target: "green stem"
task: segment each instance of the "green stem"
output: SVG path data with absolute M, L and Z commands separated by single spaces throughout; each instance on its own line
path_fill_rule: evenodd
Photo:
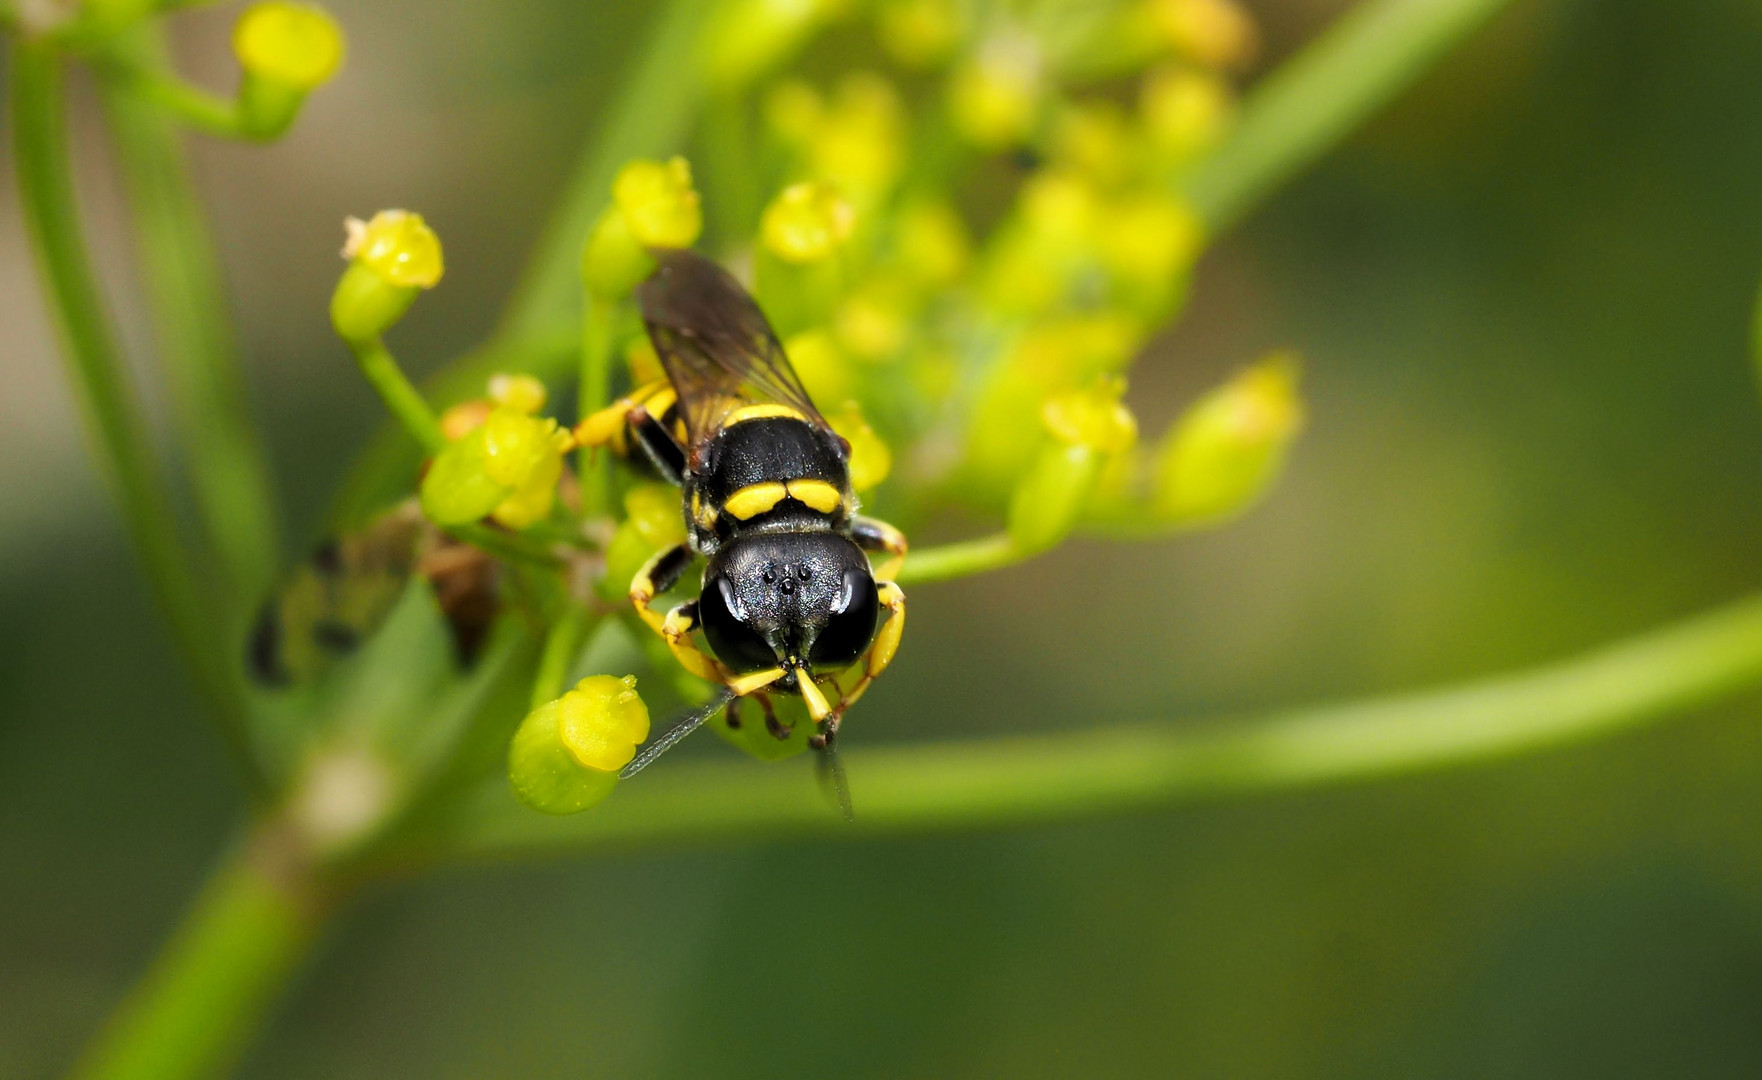
M 331 898 L 325 897 L 281 855 L 270 835 L 261 834 L 240 848 L 214 873 L 173 937 L 71 1073 L 76 1080 L 194 1080 L 221 1075 L 248 1045 L 278 994 L 315 941 Z
M 614 327 L 617 311 L 616 303 L 585 290 L 580 377 L 577 392 L 577 416 L 583 419 L 610 404 L 613 362 Z M 610 503 L 612 455 L 584 447 L 577 456 L 583 515 L 589 518 L 606 516 Z
M 1195 800 L 1246 796 L 1380 778 L 1503 759 L 1602 737 L 1724 698 L 1762 682 L 1762 597 L 1754 597 L 1555 665 L 1446 689 L 1282 712 L 1256 720 L 1199 729 L 1167 723 L 1042 736 L 995 737 L 954 744 L 865 749 L 850 743 L 846 757 L 857 810 L 855 829 L 875 833 L 1074 819 Z M 574 818 L 552 819 L 523 811 L 505 798 L 486 798 L 465 808 L 457 834 L 428 838 L 436 851 L 488 856 L 807 832 L 851 833 L 820 795 L 806 770 L 679 762 L 627 783 L 603 806 Z
M 522 282 L 508 308 L 498 337 L 508 341 L 539 338 L 576 322 L 579 293 L 580 254 L 592 224 L 606 202 L 617 171 L 632 158 L 658 156 L 677 149 L 683 143 L 705 87 L 696 51 L 700 29 L 710 0 L 672 0 L 662 10 L 631 78 L 624 81 L 618 98 L 601 123 L 590 150 L 581 159 Z
M 535 709 L 561 696 L 569 673 L 581 649 L 581 644 L 592 621 L 590 613 L 581 605 L 570 603 L 551 628 L 546 640 L 531 693 L 530 707 Z
M 61 60 L 45 44 L 17 39 L 10 59 L 14 149 L 21 202 L 45 289 L 54 312 L 90 439 L 114 490 L 129 537 L 146 566 L 148 580 L 202 692 L 211 699 L 224 742 L 250 787 L 260 794 L 267 786 L 262 766 L 243 727 L 244 709 L 233 666 L 220 645 L 230 639 L 214 632 L 216 620 L 199 584 L 172 510 L 172 499 L 162 480 L 162 470 L 125 373 L 83 244 L 68 155 L 61 95 Z
M 1511 0 L 1365 0 L 1295 56 L 1257 84 L 1248 97 L 1237 123 L 1223 144 L 1203 161 L 1182 185 L 1187 195 L 1214 233 L 1228 229 L 1271 192 L 1322 155 L 1427 71 L 1439 58 Z
M 1008 533 L 997 534 L 933 547 L 912 549 L 899 575 L 900 585 L 941 581 L 1002 568 L 1024 561 L 1030 554 L 1018 548 Z
M 143 279 L 157 325 L 159 361 L 168 374 L 199 508 L 209 539 L 226 565 L 234 596 L 253 606 L 273 579 L 279 556 L 277 515 L 264 454 L 250 419 L 245 387 L 226 313 L 227 305 L 206 224 L 189 183 L 175 130 L 158 110 L 115 79 L 103 79 L 100 85 L 132 207 Z M 142 27 L 124 47 L 142 55 L 157 56 L 161 51 L 155 28 Z
M 379 337 L 347 342 L 363 375 L 378 394 L 390 413 L 430 456 L 439 453 L 448 444 L 435 411 L 410 381 Z

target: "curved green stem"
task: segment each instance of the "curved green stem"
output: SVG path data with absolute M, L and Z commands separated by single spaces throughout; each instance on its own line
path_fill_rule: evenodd
M 43 43 L 17 40 L 10 59 L 14 152 L 24 213 L 45 289 L 55 315 L 90 439 L 114 489 L 129 536 L 146 566 L 148 580 L 201 689 L 209 697 L 225 743 L 253 791 L 266 790 L 265 774 L 244 730 L 244 707 L 232 664 L 222 649 L 228 638 L 213 632 L 216 621 L 208 598 L 201 590 L 175 517 L 158 458 L 127 379 L 82 241 L 62 113 L 60 58 Z
M 103 78 L 100 87 L 131 204 L 143 281 L 156 323 L 159 363 L 168 376 L 201 517 L 210 541 L 225 564 L 235 604 L 255 605 L 273 580 L 279 558 L 278 519 L 264 453 L 252 423 L 212 242 L 186 173 L 177 134 L 160 109 L 140 97 L 126 80 Z M 155 27 L 143 26 L 114 47 L 155 59 L 162 54 Z
M 1254 86 L 1230 135 L 1180 185 L 1214 233 L 1230 227 L 1275 189 L 1325 153 L 1371 115 L 1401 93 L 1445 53 L 1507 4 L 1511 0 L 1364 0 L 1293 58 Z
M 616 303 L 585 290 L 580 375 L 577 391 L 577 418 L 585 418 L 609 404 L 613 365 L 614 323 L 617 313 Z M 584 516 L 594 518 L 605 516 L 609 508 L 611 485 L 612 455 L 584 447 L 578 455 L 577 469 L 581 488 L 581 503 Z
M 442 432 L 436 412 L 409 380 L 379 337 L 346 341 L 362 373 L 392 415 L 412 438 L 431 456 L 445 448 L 448 440 Z
M 946 580 L 1003 568 L 1023 561 L 1033 554 L 1018 548 L 1007 531 L 973 539 L 911 550 L 898 576 L 902 585 Z
M 1079 818 L 1201 799 L 1263 794 L 1486 762 L 1598 738 L 1709 703 L 1762 682 L 1762 596 L 1752 598 L 1551 666 L 1440 690 L 1292 710 L 1229 725 L 1146 724 L 1059 735 L 996 737 L 950 744 L 868 749 L 849 744 L 846 759 L 857 810 L 855 830 L 870 833 L 982 827 Z M 455 831 L 413 839 L 432 853 L 498 856 L 807 832 L 847 835 L 852 831 L 820 795 L 808 770 L 740 763 L 702 764 L 680 762 L 624 784 L 608 803 L 574 818 L 554 819 L 523 810 L 502 796 L 467 806 Z
M 73 1070 L 74 1080 L 193 1080 L 222 1074 L 247 1046 L 282 987 L 311 948 L 333 898 L 323 893 L 289 853 L 279 852 L 277 838 L 264 832 L 240 847 L 215 871 L 174 936 Z

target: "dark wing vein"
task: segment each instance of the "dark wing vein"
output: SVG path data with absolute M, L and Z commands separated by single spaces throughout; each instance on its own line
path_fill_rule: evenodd
M 777 337 L 757 305 L 735 279 L 714 262 L 687 250 L 656 250 L 659 269 L 637 289 L 643 317 L 660 360 L 678 396 L 687 431 L 688 451 L 695 451 L 715 435 L 729 414 L 744 405 L 777 403 L 792 407 L 819 426 L 826 424 L 787 359 Z

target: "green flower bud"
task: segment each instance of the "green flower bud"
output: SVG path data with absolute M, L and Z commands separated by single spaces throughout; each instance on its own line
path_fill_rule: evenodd
M 1041 60 L 1037 46 L 1027 37 L 1000 37 L 987 42 L 976 55 L 956 68 L 949 85 L 949 108 L 956 131 L 983 149 L 997 150 L 1020 143 L 1035 129 L 1043 91 L 1041 83 Z
M 527 806 L 545 813 L 568 814 L 588 809 L 608 796 L 617 782 L 617 771 L 634 759 L 635 747 L 649 736 L 649 711 L 636 691 L 636 677 L 597 675 L 582 680 L 575 689 L 527 714 L 515 734 L 509 749 L 509 777 L 515 796 Z
M 783 190 L 765 210 L 761 222 L 761 239 L 766 249 L 783 261 L 794 264 L 823 262 L 835 253 L 849 237 L 854 227 L 854 212 L 850 204 L 828 185 L 817 183 L 797 183 Z
M 396 324 L 421 290 L 437 285 L 444 271 L 442 251 L 438 238 L 419 215 L 400 210 L 388 210 L 377 213 L 369 223 L 355 218 L 346 218 L 347 239 L 342 254 L 350 262 L 333 295 L 330 311 L 337 334 L 349 342 L 375 339 Z
M 694 244 L 702 230 L 702 214 L 699 196 L 693 188 L 689 162 L 677 156 L 664 163 L 642 160 L 631 162 L 621 170 L 613 185 L 613 198 L 634 239 L 645 247 L 685 248 Z
M 1152 13 L 1165 39 L 1178 51 L 1200 65 L 1213 68 L 1240 68 L 1252 60 L 1259 48 L 1258 31 L 1251 17 L 1232 0 L 1152 0 Z
M 626 164 L 613 183 L 613 203 L 598 219 L 583 250 L 582 273 L 587 289 L 596 297 L 615 300 L 628 294 L 655 269 L 648 247 L 690 247 L 702 232 L 701 200 L 692 185 L 689 163 L 679 156 L 665 163 L 640 159 Z
M 1282 467 L 1290 444 L 1302 426 L 1303 406 L 1297 394 L 1298 366 L 1294 356 L 1279 355 L 1260 362 L 1200 399 L 1175 423 L 1156 451 L 1155 507 L 1159 518 L 1178 521 L 1218 521 L 1242 513 L 1269 489 Z
M 1158 69 L 1146 78 L 1140 97 L 1140 108 L 1145 129 L 1154 145 L 1172 162 L 1186 161 L 1214 145 L 1221 137 L 1233 116 L 1234 102 L 1229 86 L 1218 75 L 1181 67 Z
M 233 45 L 244 74 L 239 93 L 240 117 L 251 135 L 267 138 L 277 136 L 291 126 L 306 95 L 332 78 L 341 63 L 345 49 L 343 35 L 334 20 L 318 6 L 271 0 L 248 7 L 235 26 Z
M 1136 436 L 1135 420 L 1119 399 L 1125 382 L 1117 377 L 1103 380 L 1086 390 L 1054 395 L 1043 408 L 1043 421 L 1052 438 L 1044 445 L 1013 491 L 1006 526 L 1015 545 L 1024 552 L 1039 552 L 1057 545 L 1069 534 L 1085 508 L 1107 464 L 1115 456 L 1131 448 Z
M 928 68 L 947 60 L 966 33 L 966 21 L 960 5 L 954 0 L 883 0 L 876 11 L 878 39 L 883 49 L 895 60 L 906 67 Z
M 606 569 L 600 583 L 600 593 L 606 600 L 619 601 L 626 599 L 633 577 L 656 551 L 682 542 L 686 538 L 678 489 L 666 484 L 640 484 L 631 488 L 624 496 L 625 518 L 615 530 L 606 552 Z
M 816 726 L 799 697 L 791 695 L 772 695 L 770 699 L 772 714 L 781 726 L 788 729 L 787 737 L 780 739 L 767 723 L 764 707 L 757 701 L 749 698 L 734 702 L 706 724 L 728 743 L 764 761 L 779 761 L 798 755 L 809 749 L 809 738 L 816 732 Z
M 562 467 L 562 454 L 572 443 L 567 433 L 559 430 L 554 419 L 530 416 L 505 406 L 493 409 L 484 423 L 445 447 L 434 459 L 421 484 L 420 499 L 424 514 L 440 525 L 468 524 L 488 516 L 513 529 L 525 528 L 549 516 Z

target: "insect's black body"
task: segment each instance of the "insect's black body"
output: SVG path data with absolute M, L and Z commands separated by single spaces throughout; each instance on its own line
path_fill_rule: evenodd
M 850 448 L 815 408 L 760 310 L 735 280 L 714 263 L 688 251 L 654 251 L 659 268 L 636 292 L 645 323 L 668 380 L 645 388 L 584 422 L 576 434 L 584 443 L 638 446 L 661 473 L 681 487 L 688 543 L 656 555 L 632 583 L 631 595 L 639 614 L 664 636 L 684 667 L 722 683 L 734 697 L 778 691 L 801 694 L 828 743 L 843 712 L 891 660 L 903 622 L 903 595 L 887 577 L 905 553 L 904 537 L 889 526 L 857 515 L 848 464 Z M 700 598 L 660 615 L 649 603 L 676 582 L 696 556 L 707 558 Z M 854 685 L 842 687 L 836 675 L 867 655 L 868 662 Z M 700 653 L 689 635 L 701 628 L 715 660 Z M 881 575 L 871 568 L 866 550 L 889 555 Z M 840 699 L 830 706 L 818 684 L 828 684 Z

